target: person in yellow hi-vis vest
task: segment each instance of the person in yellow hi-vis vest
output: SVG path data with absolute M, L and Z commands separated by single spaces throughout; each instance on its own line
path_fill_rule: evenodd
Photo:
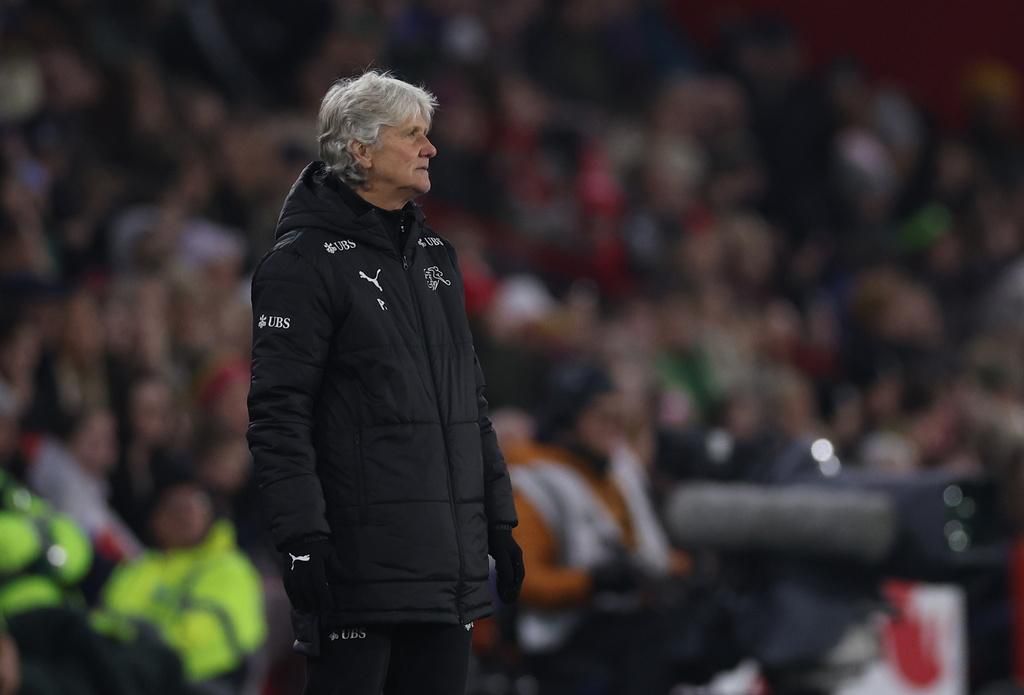
M 226 520 L 214 521 L 208 494 L 193 480 L 183 478 L 161 487 L 150 510 L 150 531 L 155 548 L 115 570 L 103 592 L 103 607 L 116 615 L 141 619 L 153 624 L 180 656 L 188 678 L 194 682 L 218 681 L 237 686 L 244 681 L 248 659 L 263 643 L 266 630 L 261 582 L 253 563 L 237 548 L 233 526 Z
M 4 472 L 0 470 L 0 617 L 7 617 L 36 608 L 84 604 L 77 587 L 89 570 L 93 557 L 91 545 L 83 531 L 70 519 L 54 510 L 44 501 L 19 484 Z

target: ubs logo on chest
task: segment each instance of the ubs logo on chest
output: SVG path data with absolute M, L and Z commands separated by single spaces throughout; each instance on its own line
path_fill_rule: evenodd
M 345 239 L 333 242 L 324 242 L 324 248 L 329 254 L 333 254 L 339 251 L 347 251 L 356 248 L 355 242 Z

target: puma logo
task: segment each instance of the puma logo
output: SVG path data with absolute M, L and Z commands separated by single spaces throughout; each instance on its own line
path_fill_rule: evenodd
M 291 560 L 291 570 L 294 571 L 296 561 L 305 562 L 310 562 L 310 554 L 301 555 L 297 556 L 289 553 Z
M 362 271 L 359 271 L 359 277 L 375 285 L 379 291 L 383 292 L 382 288 L 378 280 L 381 270 L 382 269 L 378 268 L 376 274 L 372 278 L 366 274 Z

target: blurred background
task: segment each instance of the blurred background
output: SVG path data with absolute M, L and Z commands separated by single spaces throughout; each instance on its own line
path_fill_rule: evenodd
M 1015 0 L 982 3 L 622 0 L 351 0 L 8 0 L 0 4 L 0 632 L 0 693 L 299 693 L 303 663 L 293 655 L 277 555 L 266 541 L 246 443 L 251 269 L 270 245 L 280 203 L 303 166 L 315 157 L 315 112 L 331 81 L 375 66 L 432 90 L 441 101 L 433 123 L 432 191 L 421 200 L 430 224 L 457 247 L 493 417 L 511 468 L 529 467 L 550 424 L 627 449 L 640 468 L 658 532 L 636 523 L 626 535 L 664 532 L 673 544 L 668 572 L 587 575 L 621 600 L 600 636 L 537 652 L 524 637 L 526 614 L 558 611 L 584 621 L 609 612 L 596 590 L 572 590 L 556 570 L 569 561 L 545 550 L 559 529 L 520 535 L 526 551 L 552 566 L 528 578 L 522 604 L 476 626 L 471 694 L 647 692 L 643 675 L 665 673 L 673 693 L 1013 693 L 1024 680 L 1024 555 L 1015 543 L 1024 521 L 1024 43 L 1018 38 L 1024 11 Z M 752 523 L 732 536 L 727 522 L 700 534 L 680 508 L 712 504 L 731 490 L 750 492 Z M 615 408 L 565 374 L 581 364 L 609 382 Z M 644 660 L 622 657 L 627 644 L 643 646 Z

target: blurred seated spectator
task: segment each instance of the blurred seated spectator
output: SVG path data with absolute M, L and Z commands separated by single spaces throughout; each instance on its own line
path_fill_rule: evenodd
M 112 406 L 113 395 L 110 379 L 115 371 L 107 353 L 107 340 L 97 297 L 93 291 L 84 287 L 76 290 L 66 298 L 60 308 L 58 335 L 54 336 L 44 351 L 36 378 L 35 398 L 26 417 L 26 425 L 30 431 L 58 431 L 83 412 Z
M 197 434 L 195 445 L 195 455 L 196 473 L 200 481 L 210 494 L 216 512 L 221 516 L 234 517 L 235 503 L 239 494 L 250 480 L 252 464 L 246 440 L 241 436 L 217 427 L 201 427 Z
M 210 498 L 187 471 L 178 471 L 157 487 L 150 509 L 149 526 L 153 549 L 115 570 L 103 593 L 103 606 L 114 615 L 140 619 L 154 626 L 181 658 L 189 681 L 203 684 L 212 692 L 237 692 L 246 678 L 249 658 L 263 643 L 266 631 L 261 581 L 250 560 L 237 548 L 231 522 L 214 520 Z
M 261 567 L 265 564 L 277 570 L 279 563 L 279 554 L 267 540 L 263 518 L 258 503 L 259 490 L 252 475 L 252 460 L 246 439 L 238 434 L 210 424 L 198 427 L 193 447 L 196 476 L 211 498 L 215 515 L 219 518 L 229 519 L 235 526 L 239 545 Z
M 84 528 L 91 539 L 99 557 L 111 565 L 136 555 L 142 550 L 142 544 L 107 502 L 108 484 L 106 477 L 116 462 L 118 454 L 115 419 L 107 409 L 86 410 L 73 420 L 62 442 L 48 437 L 41 441 L 29 465 L 28 478 L 31 487 L 53 503 L 56 509 L 67 514 Z
M 523 585 L 517 617 L 517 639 L 543 694 L 598 693 L 661 695 L 672 685 L 666 657 L 658 648 L 659 621 L 644 595 L 657 582 L 680 570 L 649 500 L 646 477 L 634 453 L 624 446 L 618 396 L 607 374 L 599 368 L 581 364 L 564 367 L 554 373 L 553 391 L 539 420 L 538 437 L 543 443 L 528 451 L 519 446 L 510 469 L 520 522 L 515 532 L 530 571 Z
M 175 446 L 181 417 L 175 410 L 174 396 L 170 384 L 157 373 L 145 373 L 135 380 L 129 390 L 126 410 L 121 417 L 120 458 L 110 474 L 111 504 L 138 537 L 144 536 L 146 511 L 143 505 L 151 496 L 154 476 L 158 473 L 157 469 L 174 465 L 176 456 Z

